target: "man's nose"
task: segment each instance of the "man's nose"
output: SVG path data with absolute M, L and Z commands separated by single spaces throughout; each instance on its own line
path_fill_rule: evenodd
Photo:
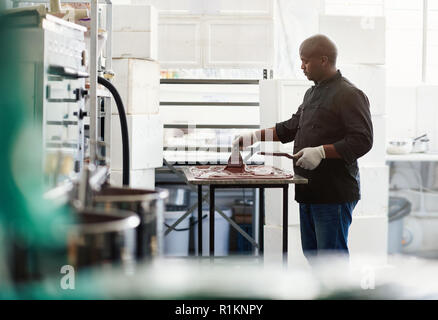
M 303 62 L 301 65 L 301 69 L 304 70 L 305 68 L 305 66 Z

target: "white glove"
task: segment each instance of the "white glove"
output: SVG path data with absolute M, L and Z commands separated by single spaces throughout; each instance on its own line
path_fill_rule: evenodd
M 233 148 L 238 148 L 242 149 L 244 148 L 252 145 L 258 141 L 259 141 L 255 133 L 256 132 L 249 132 L 237 137 L 233 142 L 232 145 Z
M 297 153 L 292 156 L 299 158 L 296 163 L 296 165 L 303 168 L 307 170 L 312 170 L 316 168 L 320 163 L 322 159 L 325 159 L 325 152 L 323 147 L 322 145 L 318 147 L 311 147 L 305 148 L 301 150 Z

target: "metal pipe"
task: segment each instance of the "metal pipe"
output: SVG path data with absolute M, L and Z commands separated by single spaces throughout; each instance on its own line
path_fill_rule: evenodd
M 214 241 L 214 236 L 215 208 L 215 197 L 214 195 L 215 187 L 214 185 L 210 185 L 210 218 L 209 216 L 210 221 L 209 240 L 209 248 L 210 258 L 214 257 L 215 246 Z
M 285 265 L 287 264 L 288 252 L 288 192 L 289 186 L 287 183 L 283 188 L 283 231 L 282 244 L 283 250 L 282 248 L 283 258 L 283 264 Z
M 90 123 L 89 130 L 90 146 L 89 144 L 90 152 L 90 163 L 96 164 L 97 156 L 98 125 L 98 116 L 97 93 L 98 69 L 97 71 L 98 63 L 98 57 L 97 53 L 98 47 L 98 0 L 90 0 L 91 6 L 91 10 L 90 17 L 91 21 L 90 40 L 90 61 L 89 65 L 90 71 L 90 94 L 89 98 L 90 104 L 89 103 L 90 111 L 89 109 Z
M 423 30 L 422 47 L 422 82 L 426 82 L 427 64 L 427 49 L 428 19 L 428 0 L 423 0 L 423 25 L 422 32 Z
M 258 237 L 259 255 L 263 255 L 264 245 L 263 246 L 264 239 L 264 221 L 265 216 L 264 212 L 265 208 L 264 197 L 265 191 L 264 193 L 264 188 L 260 187 L 259 190 L 259 230 Z
M 198 185 L 198 256 L 202 256 L 202 238 L 203 240 L 202 233 L 202 189 L 202 185 Z

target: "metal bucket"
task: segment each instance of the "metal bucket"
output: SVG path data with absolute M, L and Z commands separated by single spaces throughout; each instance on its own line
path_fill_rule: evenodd
M 140 219 L 140 223 L 136 230 L 136 258 L 139 260 L 163 255 L 163 242 L 164 206 L 164 202 L 168 195 L 167 190 L 158 189 L 154 190 L 140 189 L 135 189 L 120 187 L 104 187 L 101 191 L 97 192 L 93 196 L 93 202 L 94 206 L 107 210 L 117 209 L 133 211 L 137 213 Z
M 167 189 L 169 193 L 168 199 L 166 203 L 166 207 L 171 208 L 186 207 L 188 208 L 190 201 L 190 190 L 186 188 L 180 188 L 182 187 L 175 188 L 169 187 L 171 188 L 167 188 Z
M 139 226 L 140 220 L 134 212 L 119 210 L 104 211 L 93 209 L 87 209 L 76 213 L 74 224 L 68 226 L 67 232 L 68 238 L 67 242 L 68 244 L 67 255 L 68 263 L 78 268 L 113 263 L 119 263 L 127 261 L 133 261 L 135 257 L 135 246 L 133 242 L 134 229 Z

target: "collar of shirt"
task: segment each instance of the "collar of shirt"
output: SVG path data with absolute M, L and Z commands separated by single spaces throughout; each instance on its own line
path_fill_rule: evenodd
M 342 75 L 339 69 L 338 69 L 336 73 L 336 74 L 331 77 L 320 82 L 315 82 L 315 86 L 317 87 L 321 87 L 328 84 L 329 83 L 336 80 L 340 79 L 342 76 Z

